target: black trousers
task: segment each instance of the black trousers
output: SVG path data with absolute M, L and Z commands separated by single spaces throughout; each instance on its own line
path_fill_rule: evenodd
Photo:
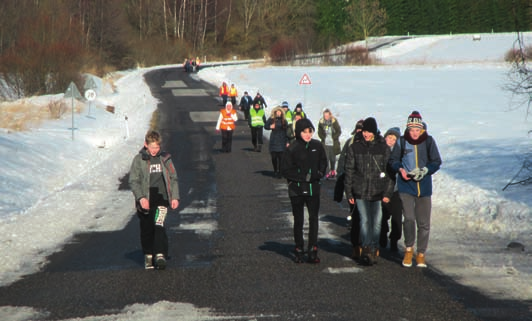
M 271 152 L 271 156 L 273 168 L 275 173 L 280 173 L 281 159 L 282 161 L 283 152 Z
M 259 126 L 261 127 L 251 127 L 251 138 L 253 146 L 262 145 L 263 143 L 263 127 Z
M 139 217 L 140 227 L 140 233 L 141 243 L 142 249 L 144 254 L 151 254 L 153 255 L 161 253 L 165 255 L 165 258 L 168 254 L 168 238 L 164 227 L 155 225 L 155 217 L 156 207 L 152 207 L 147 214 L 141 212 L 137 212 L 137 216 Z
M 318 194 L 313 196 L 298 196 L 290 197 L 292 208 L 294 222 L 293 229 L 295 245 L 297 248 L 304 249 L 304 234 L 303 230 L 304 224 L 304 207 L 306 206 L 308 211 L 309 217 L 308 246 L 310 250 L 313 246 L 317 246 L 318 238 L 319 219 L 320 197 Z
M 227 153 L 231 152 L 232 141 L 233 131 L 231 130 L 221 130 L 222 140 L 222 152 L 227 152 Z
M 387 240 L 387 234 L 390 230 L 388 222 L 391 217 L 391 231 L 389 235 L 389 239 L 393 241 L 397 241 L 401 239 L 402 233 L 402 202 L 398 191 L 395 191 L 389 203 L 383 203 L 382 209 L 383 215 L 382 214 L 381 231 L 380 240 L 383 245 Z

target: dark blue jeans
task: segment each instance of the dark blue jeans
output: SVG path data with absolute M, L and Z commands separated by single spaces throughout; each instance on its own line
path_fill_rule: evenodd
M 375 248 L 379 247 L 379 241 L 381 230 L 382 213 L 381 202 L 380 200 L 376 201 L 361 200 L 357 199 L 356 204 L 360 214 L 360 232 L 361 246 L 365 247 L 367 246 Z

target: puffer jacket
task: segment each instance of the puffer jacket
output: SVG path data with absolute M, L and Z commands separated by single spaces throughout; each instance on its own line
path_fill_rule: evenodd
M 382 200 L 383 197 L 391 198 L 394 187 L 394 183 L 387 172 L 387 166 L 391 151 L 382 136 L 378 135 L 373 141 L 368 142 L 363 139 L 353 142 L 348 148 L 345 167 L 345 192 L 348 199 L 352 198 L 373 201 Z
M 139 200 L 144 197 L 150 199 L 149 191 L 150 189 L 150 180 L 149 182 L 150 175 L 149 171 L 150 163 L 150 156 L 145 148 L 142 148 L 134 158 L 130 169 L 129 180 L 129 184 L 135 198 L 136 208 L 140 211 L 144 211 L 140 206 Z M 161 152 L 158 156 L 163 167 L 163 175 L 169 200 L 180 200 L 179 194 L 177 174 L 169 153 Z
M 307 143 L 301 137 L 301 131 L 308 126 L 314 128 L 310 121 L 306 119 L 302 119 L 297 122 L 295 131 L 296 139 L 288 148 L 283 156 L 281 164 L 281 172 L 288 182 L 288 187 L 289 197 L 300 196 L 320 196 L 320 181 L 327 169 L 327 158 L 324 147 L 318 140 L 312 139 Z

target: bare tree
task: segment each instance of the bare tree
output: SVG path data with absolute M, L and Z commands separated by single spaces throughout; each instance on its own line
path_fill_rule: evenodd
M 366 42 L 366 47 L 368 50 L 368 37 L 375 36 L 380 36 L 385 34 L 386 30 L 385 26 L 387 21 L 387 16 L 385 8 L 380 8 L 380 4 L 378 0 L 350 0 L 346 8 L 347 12 L 351 19 L 351 23 L 345 26 L 347 32 L 353 35 L 355 39 L 364 39 Z
M 165 40 L 168 41 L 168 26 L 167 21 L 166 4 L 166 0 L 162 0 L 163 13 L 164 27 Z
M 241 0 L 236 4 L 236 9 L 241 18 L 240 20 L 243 26 L 243 35 L 242 48 L 243 52 L 248 53 L 250 46 L 249 42 L 251 37 L 250 36 L 253 30 L 253 25 L 252 23 L 255 18 L 255 15 L 259 0 Z
M 532 102 L 532 69 L 529 65 L 528 62 L 531 57 L 532 52 L 531 48 L 525 45 L 522 32 L 518 32 L 516 41 L 514 43 L 514 48 L 506 55 L 506 60 L 512 62 L 508 76 L 509 82 L 503 87 L 512 94 L 513 109 L 517 109 L 526 104 L 526 118 L 530 114 Z

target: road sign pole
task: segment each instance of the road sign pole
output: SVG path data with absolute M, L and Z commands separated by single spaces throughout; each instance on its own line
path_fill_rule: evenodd
M 306 101 L 307 86 L 305 85 L 303 86 L 304 90 L 303 103 L 303 105 L 306 107 L 307 106 Z
M 71 101 L 72 117 L 72 140 L 74 140 L 74 98 L 73 96 L 75 95 L 72 95 L 71 97 Z
M 300 80 L 299 83 L 300 86 L 301 84 L 304 88 L 303 102 L 306 107 L 306 90 L 307 85 L 310 85 L 311 83 L 310 77 L 306 74 L 304 74 Z

